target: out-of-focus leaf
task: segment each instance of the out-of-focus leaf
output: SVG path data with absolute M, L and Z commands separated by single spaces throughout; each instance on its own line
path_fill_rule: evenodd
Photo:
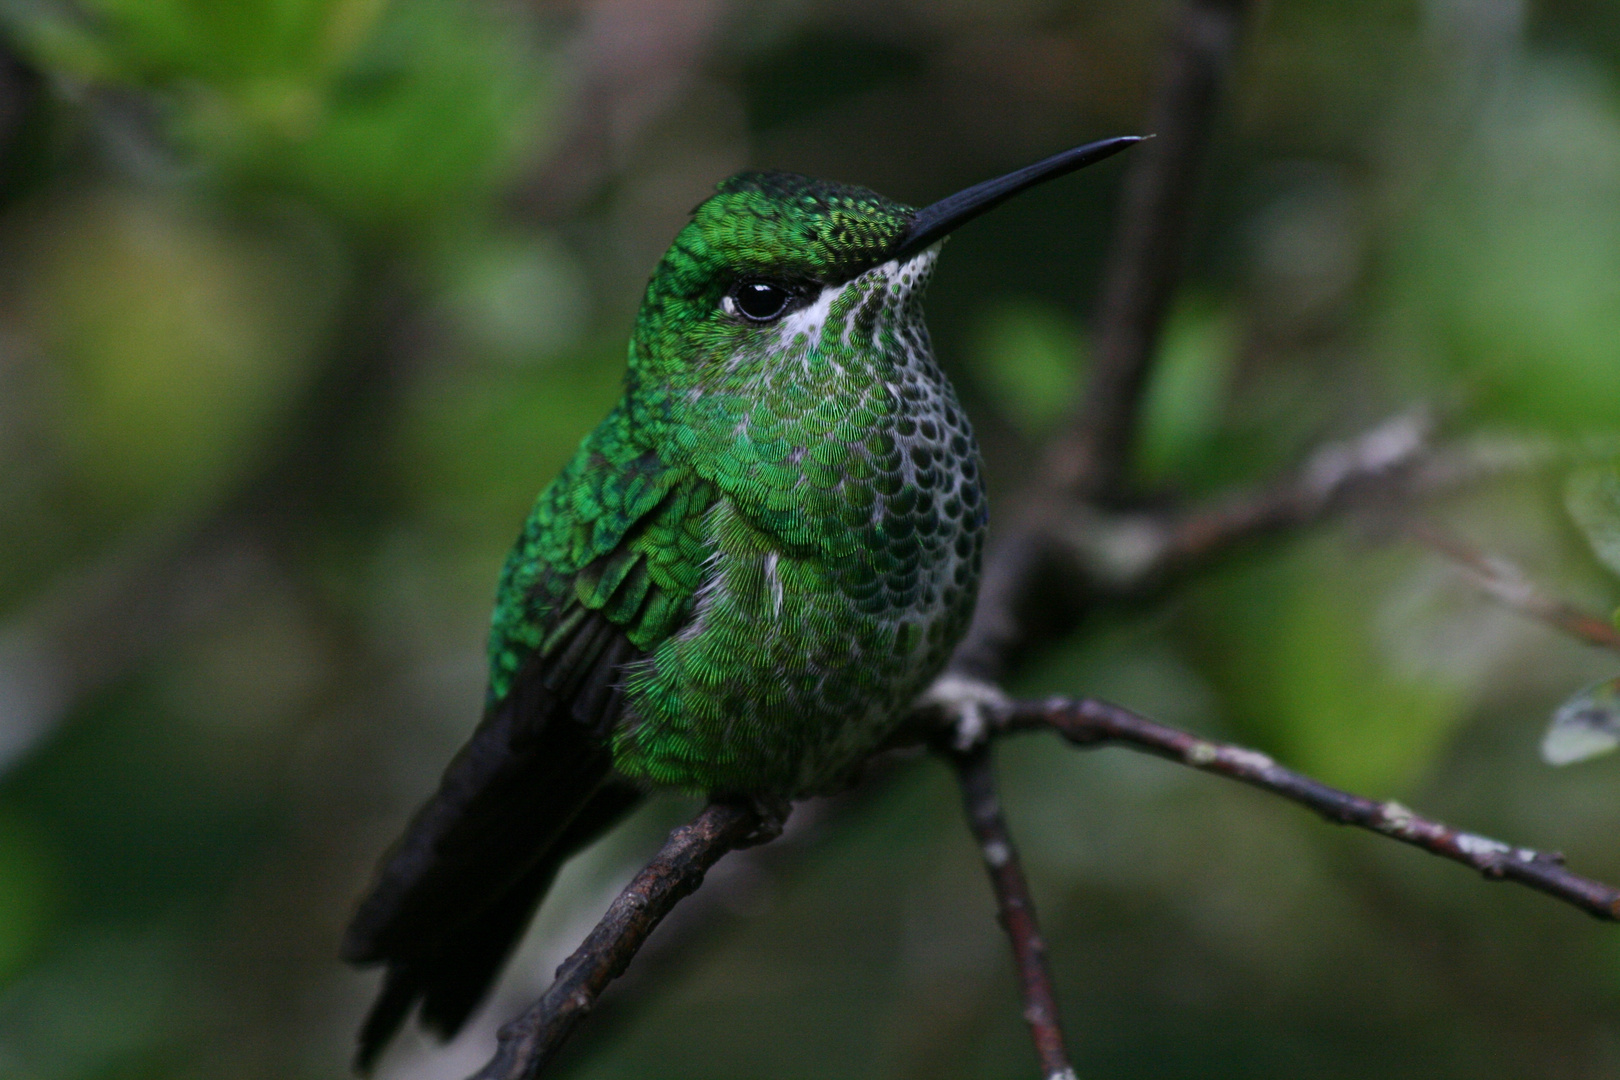
M 1196 301 L 1179 307 L 1166 325 L 1159 359 L 1153 371 L 1146 397 L 1136 461 L 1144 480 L 1162 481 L 1189 463 L 1207 444 L 1218 428 L 1225 399 L 1225 388 L 1233 356 L 1235 335 L 1230 321 L 1221 310 L 1208 301 Z
M 329 310 L 321 270 L 273 242 L 218 227 L 218 223 L 157 200 L 105 194 L 67 202 L 35 231 L 10 268 L 24 278 L 21 304 L 33 331 L 51 356 L 56 379 L 57 439 L 80 488 L 104 513 L 121 517 L 158 510 L 182 511 L 237 476 L 282 421 L 312 372 L 312 346 Z
M 232 3 L 197 3 L 190 0 L 83 0 L 75 5 L 34 4 L 24 7 L 26 17 L 16 18 L 19 38 L 53 69 L 88 81 L 114 81 L 155 86 L 191 79 L 223 90 L 270 81 L 300 81 L 346 59 L 387 7 L 387 0 L 238 0 Z
M 1204 641 L 1210 661 L 1204 672 L 1218 690 L 1242 740 L 1258 742 L 1302 770 L 1356 790 L 1392 793 L 1420 777 L 1466 710 L 1470 686 L 1469 664 L 1412 655 L 1412 641 L 1434 638 L 1419 627 L 1389 627 L 1385 611 L 1402 609 L 1403 590 L 1412 587 L 1406 560 L 1394 553 L 1347 550 L 1343 539 L 1306 544 L 1282 559 L 1236 569 L 1217 583 L 1199 623 L 1219 631 Z
M 1083 339 L 1072 320 L 1056 308 L 1029 300 L 997 304 L 984 316 L 977 333 L 973 354 L 976 376 L 1008 416 L 1034 436 L 1046 431 L 1063 415 L 1087 362 Z
M 554 58 L 541 59 L 514 26 L 487 9 L 445 0 L 245 0 L 229 3 L 196 3 L 191 0 L 89 0 L 84 19 L 62 14 L 19 20 L 19 36 L 48 69 L 87 83 L 160 94 L 167 131 L 203 168 L 239 185 L 302 193 L 361 226 L 424 224 L 423 217 L 461 213 L 480 202 L 548 129 L 541 115 L 552 94 Z
M 1548 764 L 1558 766 L 1580 762 L 1613 751 L 1620 743 L 1620 678 L 1610 678 L 1586 687 L 1559 707 L 1554 714 L 1541 742 L 1541 756 Z
M 250 177 L 306 191 L 352 221 L 373 226 L 410 222 L 418 226 L 442 215 L 455 216 L 480 206 L 549 129 L 542 114 L 552 100 L 550 76 L 556 61 L 541 56 L 490 11 L 444 0 L 411 0 L 393 4 L 373 35 L 329 83 L 318 86 L 321 110 L 307 127 L 286 138 L 270 138 L 247 147 L 240 164 Z
M 1613 462 L 1583 467 L 1570 475 L 1565 486 L 1565 500 L 1569 513 L 1585 535 L 1594 553 L 1610 570 L 1620 575 L 1620 473 Z

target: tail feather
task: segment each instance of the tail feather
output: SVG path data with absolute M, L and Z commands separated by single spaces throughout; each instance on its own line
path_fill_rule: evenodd
M 623 706 L 620 669 L 641 656 L 616 628 L 592 612 L 550 655 L 534 657 L 447 769 L 437 792 L 421 809 L 389 855 L 345 935 L 341 955 L 351 963 L 388 965 L 383 987 L 361 1030 L 356 1067 L 365 1072 L 419 1002 L 421 1022 L 446 1038 L 455 1034 L 487 993 L 564 861 L 622 818 L 641 796 L 635 788 L 610 778 L 611 758 L 604 739 Z
M 496 903 L 479 908 L 476 918 L 465 919 L 438 938 L 431 953 L 412 960 L 390 961 L 384 985 L 360 1030 L 355 1068 L 365 1074 L 417 1005 L 420 1023 L 442 1038 L 452 1038 L 482 1002 L 520 939 L 563 863 L 619 821 L 640 802 L 643 793 L 629 785 L 609 781 L 602 784 L 551 849 L 510 886 Z
M 419 1014 L 423 1023 L 444 1038 L 453 1036 L 483 999 L 520 939 L 563 863 L 617 823 L 642 800 L 642 793 L 632 786 L 608 782 L 601 787 L 548 854 L 508 891 L 499 904 L 485 913 L 438 970 L 432 986 L 425 992 Z
M 421 996 L 420 978 L 410 968 L 402 966 L 390 966 L 385 976 L 382 988 L 367 1015 L 358 1036 L 358 1044 L 353 1064 L 354 1070 L 363 1075 L 368 1074 L 382 1050 L 398 1031 Z

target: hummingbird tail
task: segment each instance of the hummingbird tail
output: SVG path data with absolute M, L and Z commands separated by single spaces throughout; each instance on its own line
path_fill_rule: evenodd
M 361 1029 L 355 1062 L 356 1070 L 365 1074 L 417 1004 L 420 1023 L 445 1040 L 455 1035 L 482 1001 L 521 937 L 563 863 L 617 823 L 642 800 L 642 793 L 632 786 L 610 782 L 601 786 L 548 853 L 515 882 L 495 906 L 481 909 L 475 922 L 458 924 L 456 931 L 436 941 L 433 956 L 389 963 L 383 986 Z
M 599 788 L 551 850 L 514 885 L 494 908 L 487 911 L 454 946 L 446 950 L 431 979 L 423 979 L 423 994 L 418 1016 L 423 1024 L 445 1039 L 453 1036 L 482 1001 L 545 896 L 562 864 L 611 828 L 642 800 L 642 792 L 626 784 L 608 783 Z
M 347 930 L 341 952 L 349 963 L 387 965 L 383 987 L 360 1032 L 355 1068 L 365 1073 L 417 1004 L 421 1023 L 447 1039 L 455 1034 L 486 995 L 563 863 L 623 817 L 642 798 L 639 789 L 612 776 L 605 736 L 622 711 L 621 668 L 642 656 L 615 627 L 595 615 L 580 621 L 567 646 L 531 660 L 508 695 L 490 708 L 474 735 L 447 769 L 435 795 L 423 806 L 384 861 L 377 878 Z

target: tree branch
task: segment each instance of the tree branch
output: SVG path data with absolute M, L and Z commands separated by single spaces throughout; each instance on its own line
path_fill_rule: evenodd
M 1058 536 L 1090 590 L 1109 595 L 1133 595 L 1158 586 L 1165 578 L 1204 565 L 1241 544 L 1270 535 L 1291 533 L 1319 523 L 1367 493 L 1406 495 L 1413 475 L 1431 456 L 1429 441 L 1432 424 L 1425 413 L 1401 413 L 1355 438 L 1321 447 L 1295 472 L 1260 487 L 1216 498 L 1203 505 L 1176 512 L 1104 514 L 1089 507 L 1079 507 L 1057 525 Z M 1447 476 L 1458 480 L 1463 474 L 1453 469 Z
M 1512 609 L 1590 645 L 1620 653 L 1620 631 L 1606 619 L 1543 593 L 1516 565 L 1500 557 L 1488 555 L 1453 536 L 1424 525 L 1411 525 L 1406 530 L 1413 538 L 1451 561 L 1482 592 Z
M 680 900 L 698 888 L 708 870 L 727 852 L 756 841 L 765 822 L 758 810 L 741 804 L 717 802 L 709 805 L 691 822 L 672 831 L 664 846 L 623 890 L 585 941 L 559 968 L 552 986 L 532 1007 L 500 1030 L 497 1053 L 471 1080 L 528 1080 L 538 1075 L 587 1014 L 608 984 L 622 973 L 655 928 Z
M 1119 232 L 1106 269 L 1098 312 L 1095 361 L 1086 395 L 1066 436 L 1054 442 L 1047 455 L 1046 477 L 1059 490 L 1084 499 L 1109 494 L 1119 487 L 1135 440 L 1143 393 L 1168 305 L 1180 276 L 1190 217 L 1226 77 L 1237 42 L 1244 6 L 1243 0 L 1190 0 L 1179 12 L 1149 125 L 1157 138 L 1135 151 L 1126 179 Z
M 1118 511 L 1084 501 L 1030 523 L 993 549 L 972 626 L 953 658 L 953 672 L 988 682 L 1002 682 L 1025 645 L 1040 636 L 1056 607 L 1080 608 L 1098 599 L 1137 598 L 1161 588 L 1167 579 L 1201 568 L 1239 545 L 1268 536 L 1293 532 L 1321 522 L 1373 492 L 1407 498 L 1423 492 L 1455 488 L 1503 464 L 1495 460 L 1477 461 L 1461 447 L 1444 454 L 1430 447 L 1432 423 L 1425 411 L 1402 413 L 1353 438 L 1319 448 L 1298 470 L 1266 484 L 1218 497 L 1191 509 Z
M 951 661 L 954 672 L 995 683 L 1004 680 L 1027 643 L 1049 628 L 1061 628 L 1086 601 L 1062 581 L 1063 552 L 1051 533 L 1052 511 L 1117 495 L 1135 439 L 1142 399 L 1163 320 L 1179 277 L 1194 197 L 1245 6 L 1244 0 L 1188 0 L 1177 16 L 1149 124 L 1157 137 L 1133 151 L 1127 173 L 1118 233 L 1105 267 L 1097 321 L 1095 360 L 1089 384 L 1065 431 L 1048 444 L 1040 476 L 1007 517 L 1011 525 L 987 554 L 974 620 Z
M 996 899 L 999 920 L 1009 938 L 1018 971 L 1024 1003 L 1024 1017 L 1029 1025 L 1045 1080 L 1075 1080 L 1075 1074 L 1069 1062 L 1044 941 L 1038 925 L 1033 900 L 1000 805 L 988 744 L 981 742 L 968 751 L 951 753 L 969 824 L 981 851 Z
M 1083 748 L 1115 743 L 1238 781 L 1312 809 L 1329 821 L 1369 830 L 1477 870 L 1489 880 L 1513 880 L 1607 921 L 1620 921 L 1620 888 L 1569 872 L 1561 855 L 1507 844 L 1418 815 L 1395 801 L 1379 801 L 1340 790 L 1282 766 L 1263 753 L 1159 724 L 1121 707 L 1092 699 L 1007 700 L 983 685 L 976 694 L 960 694 L 954 707 L 944 695 L 932 700 L 912 730 L 929 732 L 929 742 L 953 760 L 969 822 L 983 855 L 1019 972 L 1026 1013 L 1046 1080 L 1066 1080 L 1074 1075 L 1069 1065 L 1045 953 L 1030 894 L 996 794 L 987 740 L 1020 732 L 1048 730 Z M 714 802 L 692 822 L 673 831 L 662 850 L 621 893 L 585 941 L 558 970 L 555 982 L 527 1012 L 501 1029 L 496 1056 L 471 1080 L 533 1080 L 555 1055 L 612 980 L 625 970 L 657 925 L 679 901 L 699 887 L 706 872 L 728 851 L 774 836 L 756 808 Z
M 1561 855 L 1520 847 L 1459 830 L 1419 815 L 1393 801 L 1377 801 L 1339 790 L 1281 766 L 1263 753 L 1215 741 L 1152 722 L 1123 708 L 1094 700 L 1053 698 L 1047 701 L 983 706 L 995 733 L 1041 729 L 1054 730 L 1073 744 L 1088 747 L 1110 742 L 1146 751 L 1198 769 L 1240 781 L 1308 807 L 1333 822 L 1372 830 L 1477 870 L 1490 880 L 1514 880 L 1608 921 L 1620 921 L 1620 889 L 1572 873 L 1564 867 Z

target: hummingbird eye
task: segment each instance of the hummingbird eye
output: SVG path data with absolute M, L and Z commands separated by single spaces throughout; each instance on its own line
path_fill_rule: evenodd
M 725 308 L 731 313 L 738 314 L 752 322 L 766 322 L 774 319 L 785 313 L 794 296 L 788 289 L 776 284 L 755 280 L 736 283 L 726 297 Z

